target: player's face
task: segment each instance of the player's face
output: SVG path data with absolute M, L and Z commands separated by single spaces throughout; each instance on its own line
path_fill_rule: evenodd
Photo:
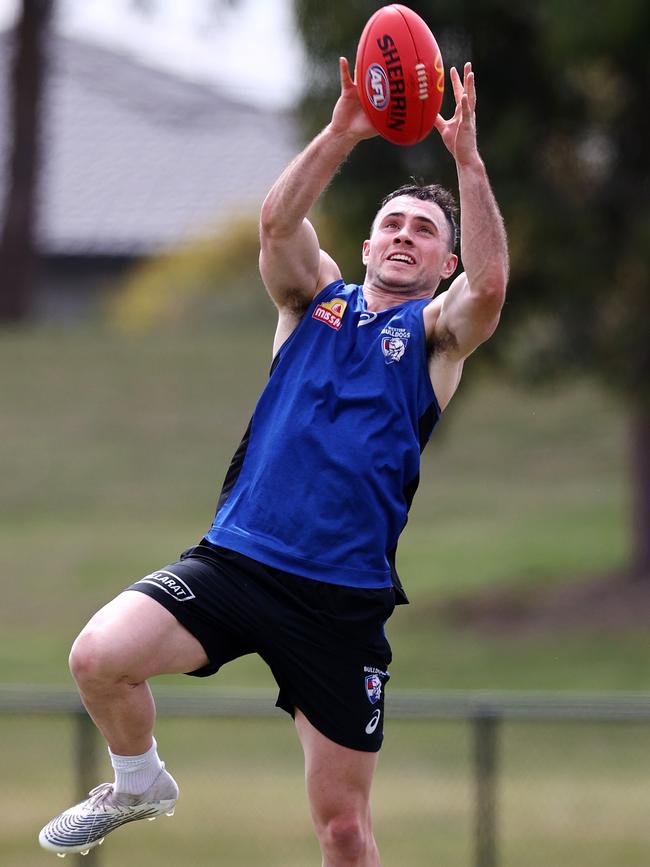
M 450 250 L 450 230 L 443 212 L 437 204 L 407 196 L 400 196 L 391 200 L 380 210 L 375 219 L 370 239 L 363 243 L 363 261 L 367 268 L 367 282 L 380 289 L 419 296 L 432 295 L 441 280 L 452 275 L 457 265 L 457 258 Z

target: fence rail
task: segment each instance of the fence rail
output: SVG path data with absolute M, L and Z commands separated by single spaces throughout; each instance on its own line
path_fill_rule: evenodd
M 650 696 L 549 693 L 477 693 L 392 690 L 388 703 L 390 718 L 405 720 L 456 721 L 471 724 L 473 733 L 474 809 L 474 867 L 498 867 L 498 809 L 499 737 L 501 724 L 509 721 L 540 722 L 558 721 L 630 723 L 650 722 Z M 18 685 L 0 685 L 0 715 L 68 715 L 76 720 L 76 766 L 79 796 L 83 797 L 96 783 L 99 758 L 99 738 L 75 691 L 71 689 Z M 272 689 L 215 689 L 199 691 L 193 688 L 183 690 L 153 687 L 158 715 L 185 717 L 219 717 L 226 718 L 275 716 L 281 713 L 274 706 L 276 691 Z M 84 867 L 99 867 L 99 850 L 93 849 L 84 860 Z
M 559 721 L 579 720 L 596 722 L 619 721 L 650 722 L 650 696 L 629 694 L 575 694 L 543 692 L 520 692 L 514 693 L 417 690 L 392 690 L 387 701 L 389 717 L 397 719 L 464 720 L 469 721 L 479 718 L 492 718 L 500 720 Z M 280 714 L 274 706 L 277 690 L 261 688 L 199 690 L 193 687 L 185 690 L 153 686 L 158 712 L 172 716 L 262 717 Z M 67 714 L 84 712 L 76 690 L 68 688 L 0 684 L 0 713 L 28 715 L 42 713 Z

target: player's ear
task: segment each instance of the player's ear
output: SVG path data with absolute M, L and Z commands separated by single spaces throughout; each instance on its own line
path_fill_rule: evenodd
M 441 273 L 441 278 L 444 279 L 451 277 L 456 270 L 458 265 L 458 256 L 450 252 L 444 264 Z
M 370 242 L 369 240 L 364 240 L 362 247 L 362 263 L 367 266 L 369 256 Z

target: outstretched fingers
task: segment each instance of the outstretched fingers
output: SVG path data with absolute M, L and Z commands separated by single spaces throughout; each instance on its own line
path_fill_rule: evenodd
M 341 88 L 342 93 L 354 87 L 354 82 L 350 73 L 349 64 L 347 58 L 343 57 L 339 57 L 339 65 Z
M 472 113 L 470 108 L 469 101 L 467 94 L 463 94 L 461 98 L 460 106 L 461 112 L 461 118 L 463 123 L 466 124 L 470 122 L 471 120 Z
M 461 99 L 464 89 L 458 71 L 455 66 L 452 66 L 450 70 L 450 76 L 456 105 L 460 104 Z
M 456 104 L 453 115 L 449 119 L 445 119 L 438 113 L 434 125 L 440 134 L 445 145 L 457 161 L 469 159 L 476 149 L 476 124 L 475 119 L 476 97 L 475 81 L 471 63 L 467 62 L 463 65 L 462 79 L 457 67 L 451 67 L 450 72 L 451 84 Z
M 471 63 L 467 62 L 464 68 L 464 91 L 467 95 L 470 109 L 474 112 L 476 105 L 476 100 L 475 77 L 474 73 L 472 70 Z

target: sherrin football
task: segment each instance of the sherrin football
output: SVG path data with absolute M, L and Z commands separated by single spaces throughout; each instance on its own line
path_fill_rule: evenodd
M 361 103 L 370 121 L 379 134 L 390 142 L 399 145 L 413 145 L 425 138 L 432 129 L 441 106 L 444 89 L 444 69 L 440 51 L 432 32 L 421 17 L 404 5 L 392 4 L 378 10 L 368 21 L 362 33 L 358 46 L 355 67 L 355 81 Z

